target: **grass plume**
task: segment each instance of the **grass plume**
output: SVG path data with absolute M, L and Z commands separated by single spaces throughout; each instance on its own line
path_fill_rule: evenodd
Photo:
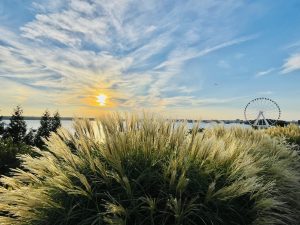
M 273 127 L 266 129 L 266 133 L 274 137 L 282 138 L 290 144 L 299 146 L 298 147 L 299 149 L 300 145 L 300 128 L 298 125 L 294 124 L 290 124 L 290 125 L 283 127 Z
M 195 224 L 238 225 L 296 224 L 299 219 L 299 187 L 300 175 L 298 154 L 283 143 L 260 131 L 235 127 L 231 128 L 217 127 L 198 133 L 197 125 L 190 133 L 185 125 L 180 125 L 148 115 L 141 118 L 135 115 L 124 118 L 118 114 L 107 117 L 93 123 L 86 120 L 78 120 L 74 122 L 75 133 L 71 134 L 68 130 L 61 129 L 46 141 L 47 151 L 35 150 L 39 157 L 34 158 L 29 155 L 21 156 L 23 168 L 14 170 L 13 177 L 2 177 L 0 181 L 4 184 L 0 189 L 0 225 L 100 225 L 104 224 L 151 225 L 191 225 Z

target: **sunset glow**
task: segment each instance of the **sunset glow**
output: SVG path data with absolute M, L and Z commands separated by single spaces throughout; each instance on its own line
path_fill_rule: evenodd
M 242 1 L 238 0 L 222 1 L 214 0 L 204 1 L 194 0 L 182 1 L 112 0 L 108 1 L 94 0 L 0 0 L 0 97 L 0 116 L 10 116 L 13 107 L 19 105 L 24 108 L 24 113 L 29 116 L 40 116 L 46 108 L 53 111 L 58 110 L 64 117 L 97 117 L 112 111 L 129 112 L 140 109 L 164 114 L 168 117 L 195 119 L 244 119 L 243 106 L 253 99 L 265 96 L 276 101 L 284 111 L 282 119 L 298 121 L 300 109 L 299 87 L 300 79 L 300 59 L 299 0 L 282 0 L 272 1 L 272 8 L 268 1 Z

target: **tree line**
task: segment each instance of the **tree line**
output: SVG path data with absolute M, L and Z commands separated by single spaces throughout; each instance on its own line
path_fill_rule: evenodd
M 0 136 L 2 136 L 2 139 L 11 139 L 15 144 L 22 143 L 32 146 L 35 146 L 41 148 L 43 147 L 43 138 L 48 138 L 51 132 L 56 132 L 59 127 L 61 127 L 61 120 L 59 112 L 55 112 L 52 117 L 50 113 L 47 109 L 43 114 L 40 121 L 40 126 L 36 131 L 31 128 L 27 132 L 27 125 L 24 119 L 23 114 L 23 110 L 21 106 L 17 106 L 14 110 L 10 118 L 10 123 L 6 126 L 2 121 L 2 117 L 0 117 Z
M 0 116 L 0 176 L 2 174 L 9 175 L 9 170 L 13 168 L 17 168 L 20 164 L 20 160 L 17 158 L 18 154 L 29 154 L 33 156 L 35 154 L 32 150 L 32 145 L 44 150 L 44 144 L 43 139 L 48 138 L 52 132 L 56 132 L 59 127 L 61 127 L 61 120 L 60 115 L 57 111 L 51 116 L 50 112 L 47 110 L 44 112 L 40 120 L 40 127 L 36 130 L 31 129 L 27 130 L 27 125 L 25 120 L 23 116 L 23 110 L 21 106 L 17 106 L 13 111 L 8 124 L 4 124 L 2 116 Z

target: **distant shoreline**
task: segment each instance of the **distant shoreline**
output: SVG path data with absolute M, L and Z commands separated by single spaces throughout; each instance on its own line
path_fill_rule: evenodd
M 175 122 L 181 122 L 194 123 L 200 122 L 209 123 L 221 123 L 230 124 L 235 123 L 244 124 L 247 122 L 245 121 L 240 119 L 230 120 L 202 120 L 184 119 L 174 119 Z M 33 116 L 23 116 L 24 120 L 41 120 L 41 117 Z M 61 117 L 61 120 L 66 121 L 71 121 L 75 119 L 76 117 Z M 293 121 L 289 121 L 281 120 L 282 122 L 291 123 L 296 123 L 299 122 L 295 120 Z M 9 120 L 10 118 L 10 116 L 2 116 L 2 120 Z M 97 118 L 83 118 L 93 121 Z M 81 118 L 78 117 L 80 120 Z
M 24 120 L 41 120 L 41 117 L 29 116 L 23 116 Z M 75 118 L 71 117 L 61 117 L 61 120 L 72 120 Z M 2 116 L 2 119 L 5 120 L 9 120 L 11 116 Z M 92 118 L 87 118 L 92 120 L 94 119 Z
M 202 122 L 209 123 L 213 122 L 220 123 L 243 123 L 244 121 L 240 119 L 232 120 L 202 120 L 184 119 L 173 119 L 177 122 L 182 122 L 187 121 L 189 123 L 193 123 Z M 33 116 L 23 116 L 24 120 L 41 120 L 41 117 Z M 77 117 L 61 117 L 61 120 L 70 121 L 75 119 Z M 5 120 L 9 120 L 11 116 L 2 116 L 2 119 Z M 94 120 L 97 118 L 85 118 L 84 119 Z M 80 117 L 79 119 L 81 119 Z
M 187 121 L 188 123 L 205 122 L 209 123 L 213 122 L 220 123 L 243 123 L 244 121 L 240 119 L 232 120 L 202 120 L 184 119 L 173 119 L 177 122 L 182 122 Z M 24 120 L 41 120 L 41 117 L 33 116 L 23 116 Z M 69 121 L 73 120 L 78 117 L 61 117 L 61 120 L 69 120 Z M 9 120 L 11 116 L 2 116 L 2 119 L 5 120 Z M 84 119 L 94 120 L 97 118 L 85 118 Z M 81 119 L 80 117 L 77 118 Z M 171 120 L 173 120 L 172 118 Z

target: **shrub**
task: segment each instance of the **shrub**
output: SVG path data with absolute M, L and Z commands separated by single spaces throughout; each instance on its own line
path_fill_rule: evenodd
M 22 156 L 24 170 L 16 169 L 12 178 L 4 177 L 0 180 L 5 184 L 0 190 L 0 213 L 0 225 L 71 225 L 112 224 L 144 225 L 209 224 L 219 225 L 270 224 L 297 224 L 299 212 L 299 156 L 283 144 L 261 132 L 250 129 L 234 128 L 227 129 L 220 127 L 199 132 L 196 126 L 190 134 L 184 125 L 178 127 L 169 122 L 150 117 L 139 119 L 133 116 L 124 120 L 117 116 L 104 119 L 93 124 L 85 120 L 75 121 L 75 135 L 70 134 L 67 130 L 60 129 L 58 134 L 52 134 L 46 143 L 48 151 L 35 151 L 41 155 L 37 159 L 30 156 Z
M 266 130 L 267 131 L 265 132 L 274 137 L 284 138 L 287 142 L 291 144 L 296 144 L 299 148 L 300 146 L 300 128 L 299 126 L 294 124 L 290 124 L 290 125 L 283 127 L 272 127 Z
M 31 152 L 31 148 L 30 147 L 26 145 L 21 143 L 17 144 L 15 144 L 11 138 L 7 138 L 9 139 L 0 139 L 0 175 L 7 174 L 8 174 L 9 170 L 13 168 L 16 168 L 20 166 L 20 161 L 17 157 L 18 154 L 26 154 Z

